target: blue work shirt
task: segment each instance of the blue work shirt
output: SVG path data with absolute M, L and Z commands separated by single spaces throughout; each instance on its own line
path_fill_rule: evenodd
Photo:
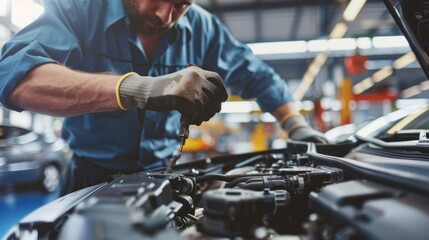
M 153 59 L 149 61 L 137 36 L 130 31 L 129 22 L 122 4 L 122 0 L 45 0 L 45 13 L 15 35 L 3 46 L 0 64 L 0 80 L 1 102 L 5 107 L 19 111 L 23 110 L 7 100 L 15 88 L 28 72 L 40 65 L 52 62 L 62 64 L 72 69 L 88 72 L 110 72 L 120 75 L 133 71 L 145 76 L 157 76 L 175 72 L 184 68 L 191 63 L 220 74 L 229 89 L 245 98 L 257 98 L 258 103 L 264 111 L 272 112 L 284 103 L 292 101 L 291 95 L 283 79 L 270 67 L 255 57 L 247 47 L 235 39 L 218 19 L 194 3 L 177 24 L 163 36 Z M 90 159 L 96 164 L 113 169 L 136 169 L 162 162 L 169 158 L 177 147 L 178 141 L 177 137 L 180 124 L 180 114 L 176 111 L 167 111 L 163 112 L 145 111 L 144 122 L 140 119 L 137 109 L 130 110 L 94 113 L 64 118 L 62 134 L 76 155 Z

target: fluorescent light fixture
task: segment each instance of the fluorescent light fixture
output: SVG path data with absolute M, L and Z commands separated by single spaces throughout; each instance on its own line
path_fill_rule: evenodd
M 328 57 L 327 54 L 326 54 L 322 53 L 324 54 L 319 54 L 317 55 L 312 63 L 312 64 L 317 66 L 319 69 L 320 71 L 320 68 L 324 65 L 327 60 Z
M 308 41 L 308 51 L 313 52 L 320 52 L 328 50 L 329 46 L 328 45 L 328 40 L 324 39 L 320 39 L 322 40 L 312 40 Z
M 238 113 L 233 113 L 225 115 L 224 122 L 229 123 L 250 123 L 252 120 L 252 116 L 248 114 Z
M 425 91 L 429 90 L 429 80 L 425 80 L 427 81 L 424 81 L 419 84 L 406 89 L 401 92 L 401 97 L 404 98 L 409 98 L 419 94 L 424 91 Z
M 366 89 L 364 90 L 368 89 L 374 85 L 374 82 L 372 78 L 370 77 L 369 77 L 365 79 L 361 82 L 361 85 Z
M 313 102 L 309 100 L 304 100 L 306 101 L 299 101 L 295 102 L 295 106 L 298 111 L 313 111 L 315 106 Z
M 266 59 L 279 59 L 288 58 L 283 56 L 290 56 L 289 53 L 309 53 L 331 51 L 350 51 L 355 49 L 368 50 L 377 50 L 375 51 L 362 51 L 368 54 L 375 53 L 383 55 L 387 55 L 407 53 L 410 51 L 408 44 L 403 36 L 393 36 L 375 37 L 372 39 L 368 37 L 352 38 L 339 38 L 339 36 L 343 36 L 347 30 L 347 25 L 343 30 L 340 23 L 340 26 L 333 30 L 332 36 L 337 37 L 334 39 L 321 39 L 305 41 L 292 41 L 251 43 L 247 46 L 252 50 L 255 55 L 259 55 Z M 335 56 L 345 56 L 349 53 L 345 52 L 343 53 L 335 54 Z M 302 56 L 308 56 L 312 54 L 303 55 Z M 342 33 L 338 32 L 342 29 Z
M 359 84 L 354 85 L 352 88 L 353 94 L 357 95 L 363 93 L 365 90 L 362 85 L 358 83 Z
M 303 101 L 302 106 L 302 110 L 305 111 L 313 111 L 315 107 L 314 103 L 311 101 Z
M 355 20 L 356 17 L 361 10 L 364 5 L 366 1 L 367 0 L 351 0 L 347 7 L 346 8 L 343 14 L 343 18 L 347 21 L 349 22 Z
M 352 38 L 342 38 L 338 39 L 330 39 L 329 42 L 329 50 L 332 51 L 351 50 L 355 50 L 357 46 L 356 40 Z
M 369 77 L 365 79 L 353 86 L 353 93 L 357 95 L 362 93 L 366 90 L 370 88 L 374 85 L 373 79 L 370 77 Z
M 300 101 L 308 90 L 317 75 L 326 61 L 328 56 L 324 51 L 323 53 L 319 53 L 312 62 L 308 68 L 302 79 L 302 80 L 298 88 L 295 92 L 294 95 L 294 99 L 298 101 Z
M 391 75 L 393 74 L 393 70 L 390 66 L 386 66 L 373 74 L 372 77 L 374 82 L 377 83 L 385 79 Z
M 222 107 L 220 113 L 249 113 L 255 111 L 260 111 L 259 105 L 254 101 L 228 101 L 222 103 Z
M 42 14 L 44 10 L 43 6 L 37 3 L 32 0 L 14 0 L 10 2 L 12 2 L 11 23 L 20 28 L 22 28 L 28 25 L 29 24 Z
M 253 53 L 257 55 L 270 54 L 274 54 L 295 53 L 302 53 L 307 51 L 307 42 L 305 41 L 286 41 L 282 42 L 274 42 L 258 43 L 254 43 L 248 44 L 249 48 L 251 49 Z
M 355 50 L 357 47 L 357 39 L 351 38 L 336 38 L 338 39 L 320 40 L 310 40 L 307 45 L 310 52 L 320 52 L 329 50 L 330 51 L 338 51 L 351 50 Z M 370 38 L 368 38 L 368 41 L 371 42 Z
M 420 92 L 421 94 L 421 90 L 419 86 L 420 85 L 416 85 L 416 86 L 411 87 L 402 91 L 401 93 L 401 97 L 404 98 L 409 98 L 419 94 Z
M 416 57 L 413 52 L 410 52 L 402 56 L 393 62 L 393 67 L 397 70 L 401 69 L 408 65 L 412 63 L 416 60 Z
M 361 37 L 356 39 L 357 47 L 360 49 L 368 49 L 372 48 L 372 42 L 371 38 L 367 37 Z
M 342 22 L 338 22 L 340 23 L 337 23 L 332 31 L 329 36 L 330 39 L 342 38 L 345 34 L 347 32 L 348 28 L 346 24 Z
M 307 71 L 304 75 L 300 84 L 296 91 L 294 92 L 293 96 L 296 101 L 301 101 L 305 94 L 308 89 L 314 80 L 314 78 L 315 76 L 310 73 L 311 72 L 307 70 Z
M 410 52 L 395 60 L 392 64 L 393 68 L 390 66 L 386 66 L 382 68 L 376 72 L 370 77 L 365 79 L 359 83 L 353 86 L 353 90 L 354 94 L 360 94 L 374 85 L 374 83 L 378 83 L 384 80 L 388 77 L 392 75 L 394 71 L 394 69 L 398 70 L 403 68 L 412 63 L 416 60 L 414 53 Z M 404 96 L 410 96 L 415 95 L 415 88 L 411 88 L 403 91 L 402 94 Z M 427 86 L 429 90 L 429 83 Z M 421 86 L 419 88 L 421 91 Z
M 381 37 L 374 37 L 372 40 L 372 41 L 374 48 L 394 48 L 405 47 L 409 47 L 409 45 L 407 41 L 404 36 L 383 36 Z

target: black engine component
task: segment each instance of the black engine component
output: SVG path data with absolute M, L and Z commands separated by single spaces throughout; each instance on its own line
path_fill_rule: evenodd
M 202 205 L 205 211 L 202 219 L 202 223 L 198 225 L 202 231 L 211 235 L 227 237 L 233 237 L 240 236 L 251 237 L 256 228 L 263 225 L 264 216 L 271 214 L 273 215 L 285 208 L 289 204 L 290 200 L 288 193 L 283 190 L 259 192 L 241 189 L 220 189 L 207 191 L 204 195 L 202 201 Z
M 412 174 L 389 170 L 381 171 L 379 167 L 357 161 L 320 154 L 314 151 L 294 153 L 293 149 L 305 149 L 299 142 L 299 147 L 290 144 L 291 148 L 267 152 L 229 156 L 225 158 L 202 159 L 191 168 L 186 164 L 177 166 L 175 174 L 162 171 L 151 171 L 119 176 L 111 182 L 74 193 L 59 199 L 43 207 L 24 219 L 8 239 L 26 239 L 37 231 L 37 239 L 134 239 L 202 239 L 224 237 L 237 237 L 253 239 L 268 239 L 285 236 L 302 237 L 309 239 L 387 239 L 401 238 L 425 239 L 425 231 L 429 225 L 429 210 L 426 206 L 427 199 L 425 183 L 429 183 L 429 179 L 419 171 Z M 53 214 L 51 209 L 61 209 Z M 406 222 L 408 215 L 412 220 Z M 428 165 L 422 161 L 420 165 Z

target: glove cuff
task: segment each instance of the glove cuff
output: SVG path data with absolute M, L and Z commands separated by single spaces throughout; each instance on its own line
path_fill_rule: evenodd
M 310 128 L 309 124 L 306 121 L 302 115 L 298 113 L 293 113 L 286 115 L 282 120 L 281 125 L 283 128 L 288 134 L 290 137 L 293 133 L 293 132 L 300 128 Z
M 145 106 L 150 95 L 151 89 L 151 81 L 146 81 L 147 79 L 138 75 L 137 73 L 131 72 L 122 76 L 118 82 L 116 88 L 116 95 L 118 106 L 123 110 L 127 110 L 133 107 L 137 107 L 143 109 Z

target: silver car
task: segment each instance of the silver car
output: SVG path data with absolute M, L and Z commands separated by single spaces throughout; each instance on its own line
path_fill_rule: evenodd
M 65 141 L 53 134 L 38 134 L 30 130 L 15 126 L 7 125 L 0 125 L 0 186 L 30 185 L 34 185 L 40 189 L 47 192 L 52 192 L 56 191 L 60 184 L 63 173 L 70 160 L 70 151 Z

